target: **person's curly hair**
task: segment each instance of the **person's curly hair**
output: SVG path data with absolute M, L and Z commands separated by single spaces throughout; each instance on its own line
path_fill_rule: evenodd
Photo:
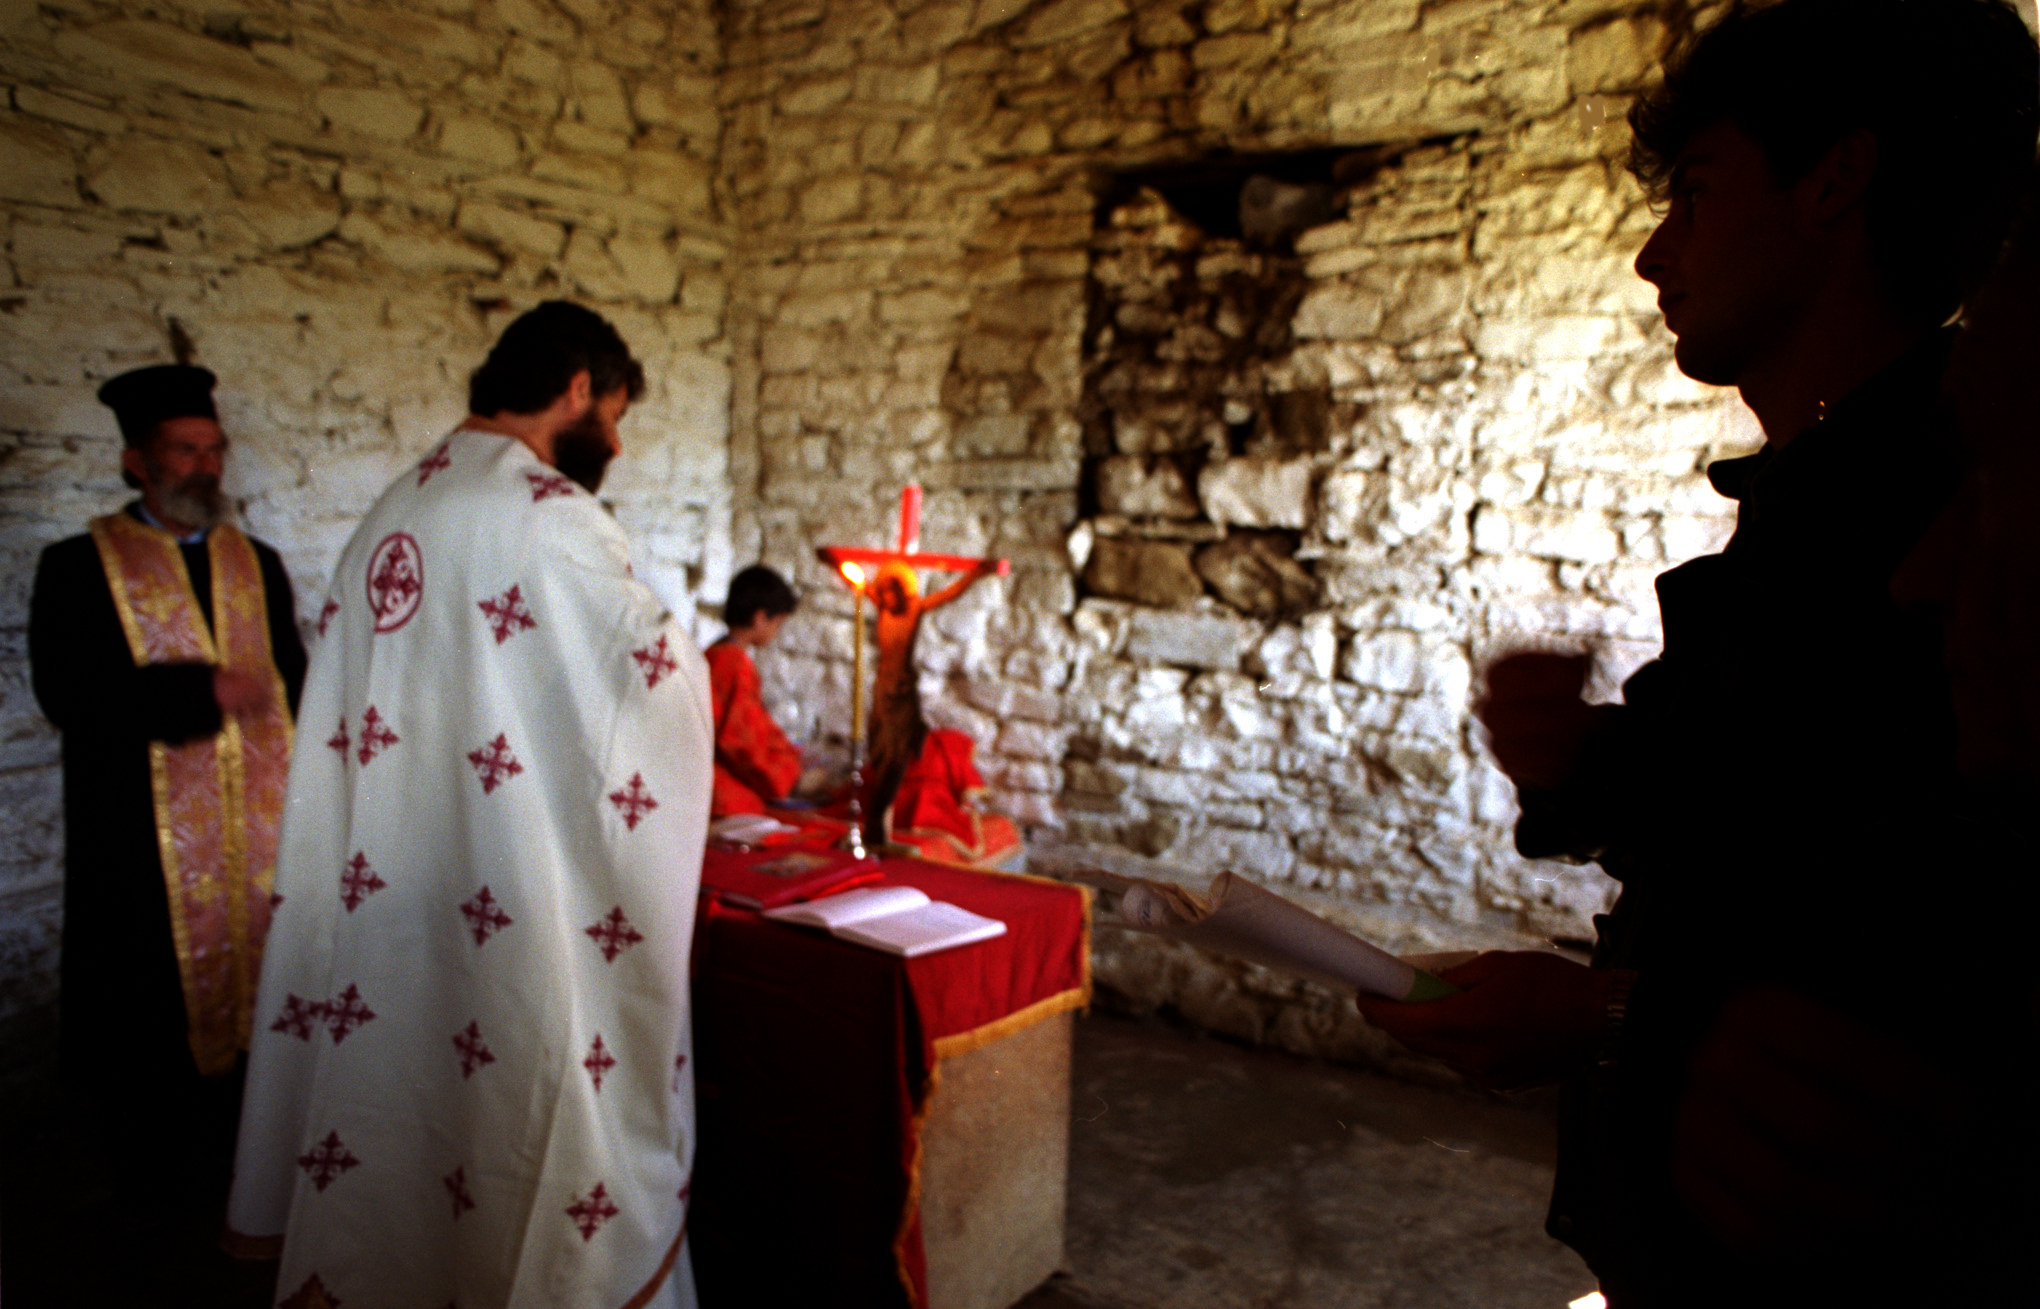
M 645 391 L 644 371 L 612 324 L 596 312 L 565 300 L 546 301 L 521 315 L 506 328 L 482 364 L 470 377 L 469 412 L 487 417 L 503 413 L 526 415 L 541 412 L 567 390 L 575 373 L 589 370 L 593 395 L 600 399 L 621 390 L 634 403 Z
M 1682 43 L 1666 58 L 1664 80 L 1632 105 L 1630 169 L 1654 199 L 1661 200 L 1678 157 L 1697 132 L 1729 120 L 1761 145 L 1779 186 L 1801 179 L 1842 136 L 1861 127 L 1878 139 L 1878 165 L 1866 198 L 1866 220 L 1888 292 L 1900 310 L 1939 321 L 1956 312 L 1992 263 L 2033 156 L 2040 125 L 2040 50 L 2007 0 L 1785 0 L 1764 6 L 1739 0 L 1726 17 Z

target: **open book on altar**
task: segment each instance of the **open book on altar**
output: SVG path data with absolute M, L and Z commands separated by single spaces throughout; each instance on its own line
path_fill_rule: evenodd
M 1204 897 L 1176 884 L 1086 870 L 1076 878 L 1119 893 L 1118 918 L 1127 925 L 1345 989 L 1354 989 L 1397 1001 L 1431 1000 L 1457 993 L 1458 988 L 1348 932 L 1304 908 L 1228 871 L 1216 875 Z
M 934 901 L 917 888 L 896 885 L 862 888 L 793 905 L 767 910 L 763 916 L 779 921 L 823 928 L 841 939 L 910 958 L 1002 935 L 1007 929 L 1004 922 L 979 915 L 946 902 Z

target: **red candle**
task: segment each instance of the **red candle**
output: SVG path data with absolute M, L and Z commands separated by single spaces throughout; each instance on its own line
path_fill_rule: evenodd
M 918 484 L 908 484 L 903 490 L 901 499 L 899 549 L 900 553 L 908 554 L 917 553 L 920 521 L 922 491 Z

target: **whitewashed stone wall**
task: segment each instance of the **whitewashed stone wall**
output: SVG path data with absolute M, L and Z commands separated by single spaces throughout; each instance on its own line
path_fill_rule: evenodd
M 713 191 L 722 120 L 714 100 L 722 61 L 716 20 L 703 0 L 437 0 L 421 5 L 272 0 L 220 5 L 97 3 L 60 7 L 10 0 L 0 5 L 0 416 L 0 795 L 9 838 L 0 853 L 0 1021 L 45 1011 L 54 995 L 62 848 L 56 735 L 37 713 L 27 682 L 25 613 L 36 551 L 122 503 L 113 417 L 92 398 L 98 382 L 131 366 L 170 359 L 172 319 L 221 378 L 218 399 L 233 448 L 227 480 L 251 529 L 283 550 L 303 613 L 316 613 L 333 558 L 374 494 L 464 412 L 466 377 L 508 317 L 544 297 L 567 295 L 611 315 L 647 366 L 651 391 L 623 425 L 628 450 L 605 490 L 671 600 L 691 610 L 695 593 L 718 595 L 727 576 L 727 240 Z
M 1009 556 L 1015 570 L 932 619 L 922 645 L 930 717 L 974 734 L 999 806 L 1026 825 L 1039 871 L 1094 865 L 1186 878 L 1237 867 L 1406 949 L 1582 936 L 1609 889 L 1597 873 L 1518 861 L 1507 839 L 1513 805 L 1466 709 L 1482 661 L 1514 642 L 1564 640 L 1596 650 L 1603 694 L 1656 644 L 1652 575 L 1719 542 L 1730 519 L 1698 470 L 1757 437 L 1732 399 L 1681 380 L 1632 259 L 1651 218 L 1620 166 L 1623 109 L 1665 42 L 1718 0 L 734 0 L 720 8 L 559 0 L 435 0 L 410 8 L 278 0 L 226 9 L 0 4 L 0 237 L 6 244 L 0 623 L 0 797 L 18 835 L 0 865 L 0 1016 L 50 997 L 59 871 L 55 742 L 26 695 L 22 612 L 34 550 L 119 502 L 113 426 L 90 389 L 115 370 L 167 357 L 173 317 L 217 371 L 248 522 L 284 548 L 310 610 L 347 526 L 382 483 L 457 414 L 464 376 L 508 313 L 561 293 L 610 311 L 649 362 L 654 394 L 631 418 L 613 497 L 676 600 L 716 599 L 731 567 L 760 557 L 796 577 L 810 601 L 762 665 L 772 705 L 800 736 L 843 733 L 848 720 L 848 603 L 812 560 L 816 544 L 889 542 L 900 485 L 923 483 L 927 548 Z M 1221 279 L 1251 256 L 1148 204 L 1102 206 L 1114 178 L 1215 155 L 1365 150 L 1380 160 L 1296 246 L 1304 287 L 1265 385 L 1320 396 L 1331 426 L 1309 450 L 1223 451 L 1179 487 L 1143 485 L 1145 454 L 1115 471 L 1116 522 L 1092 501 L 1104 462 L 1134 451 L 1096 423 L 1100 306 L 1148 276 Z M 1383 1052 L 1340 999 L 1100 928 L 1099 978 L 1129 1004 L 1169 1006 L 1235 1035 L 1366 1059 Z M 1158 525 L 1182 513 L 1232 541 L 1279 530 L 1309 601 L 1285 617 L 1248 616 L 1196 582 L 1141 600 L 1097 594 L 1087 570 L 1101 541 L 1168 541 Z M 1170 267 L 1132 251 L 1158 242 L 1196 251 Z
M 840 730 L 847 717 L 847 604 L 811 559 L 816 543 L 888 541 L 894 496 L 909 478 L 929 486 L 926 548 L 1010 555 L 1016 570 L 933 620 L 923 645 L 930 716 L 974 733 L 999 806 L 1029 827 L 1038 872 L 1093 865 L 1190 879 L 1227 867 L 1267 880 L 1404 947 L 1471 946 L 1584 935 L 1611 888 L 1597 872 L 1522 861 L 1511 852 L 1512 794 L 1484 754 L 1467 703 L 1482 661 L 1513 643 L 1560 640 L 1597 651 L 1602 694 L 1656 646 L 1652 576 L 1724 538 L 1732 509 L 1705 486 L 1703 464 L 1760 439 L 1738 404 L 1678 376 L 1648 289 L 1628 268 L 1653 219 L 1621 166 L 1626 101 L 1696 6 L 1615 0 L 1208 0 L 929 0 L 773 0 L 730 9 L 723 174 L 742 241 L 732 300 L 735 554 L 763 557 L 804 582 L 810 607 L 762 664 L 776 705 L 804 729 Z M 1180 222 L 1150 207 L 1098 214 L 1101 178 L 1207 155 L 1378 147 L 1388 165 L 1339 196 L 1340 215 L 1298 242 L 1308 285 L 1273 377 L 1325 393 L 1344 423 L 1318 452 L 1209 466 L 1198 486 L 1115 491 L 1164 519 L 1174 496 L 1222 527 L 1291 527 L 1319 596 L 1300 619 L 1250 621 L 1206 594 L 1137 602 L 1087 595 L 1079 577 L 1112 525 L 1079 518 L 1078 489 L 1102 451 L 1085 447 L 1086 316 L 1126 269 L 1127 249 Z M 1100 979 L 1136 1006 L 1169 1004 L 1221 1030 L 1301 1048 L 1375 1058 L 1379 1046 L 1336 999 L 1101 928 Z M 1243 257 L 1180 229 L 1171 237 L 1220 256 L 1211 276 Z

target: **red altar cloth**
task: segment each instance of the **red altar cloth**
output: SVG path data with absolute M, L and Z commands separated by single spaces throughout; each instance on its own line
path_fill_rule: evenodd
M 882 862 L 885 883 L 913 885 L 935 898 L 1007 922 L 1006 935 L 909 961 L 705 899 L 695 942 L 695 1042 L 699 1098 L 699 1144 L 691 1198 L 690 1245 L 704 1307 L 791 1304 L 926 1309 L 926 1275 L 919 1220 L 919 1130 L 935 1088 L 938 1057 L 965 1052 L 1089 1000 L 1089 895 L 1079 886 L 890 859 Z M 759 860 L 769 855 L 709 850 L 706 863 Z

